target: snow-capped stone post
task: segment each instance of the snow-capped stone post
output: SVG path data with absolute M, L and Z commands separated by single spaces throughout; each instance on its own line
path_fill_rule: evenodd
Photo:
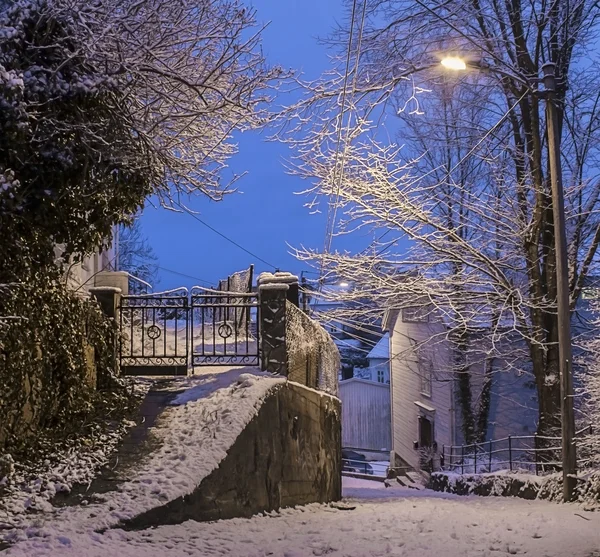
M 122 293 L 121 288 L 110 286 L 99 286 L 97 287 L 91 287 L 89 291 L 91 295 L 98 303 L 107 317 L 117 320 L 117 313 Z
M 112 319 L 113 329 L 112 336 L 110 340 L 111 351 L 110 358 L 111 362 L 110 365 L 117 375 L 119 372 L 119 340 L 118 327 L 119 317 L 118 315 L 121 298 L 123 294 L 122 289 L 118 287 L 108 286 L 97 286 L 89 289 L 90 295 L 97 301 L 101 308 L 103 313 L 108 317 Z M 96 385 L 101 388 L 106 385 L 98 384 Z
M 295 304 L 298 305 L 298 278 L 288 273 L 278 272 L 274 274 L 264 272 L 259 276 L 258 281 L 260 312 L 261 351 L 261 368 L 266 371 L 287 376 L 286 317 L 286 302 L 289 296 L 295 296 Z

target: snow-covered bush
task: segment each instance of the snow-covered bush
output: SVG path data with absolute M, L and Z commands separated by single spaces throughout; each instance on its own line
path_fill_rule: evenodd
M 458 474 L 446 472 L 437 472 L 431 475 L 428 486 L 433 490 L 463 495 L 497 496 L 516 497 L 527 499 L 543 499 L 558 502 L 563 502 L 562 474 L 557 473 L 546 476 L 539 476 L 518 472 L 501 471 L 489 474 Z M 600 471 L 595 471 L 590 473 L 579 474 L 575 493 L 577 501 L 590 508 L 600 508 Z
M 16 446 L 24 444 L 41 429 L 61 429 L 66 426 L 78 428 L 91 407 L 96 394 L 95 386 L 108 386 L 115 367 L 112 326 L 95 303 L 77 296 L 58 283 L 41 282 L 34 285 L 21 284 L 0 288 L 0 313 L 17 318 L 0 322 L 0 446 Z M 97 381 L 89 374 L 94 368 Z

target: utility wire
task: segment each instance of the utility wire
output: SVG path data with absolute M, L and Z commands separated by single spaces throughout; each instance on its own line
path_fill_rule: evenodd
M 354 33 L 354 29 L 356 14 L 357 0 L 353 0 L 348 43 L 345 66 L 338 128 L 337 132 L 336 147 L 334 159 L 336 163 L 339 157 L 342 137 L 344 115 L 346 110 L 346 102 L 352 50 L 352 44 Z M 339 202 L 339 191 L 341 184 L 341 175 L 342 171 L 340 171 L 340 178 L 338 182 L 338 193 L 336 201 L 333 205 L 330 203 L 328 209 L 328 215 L 325 232 L 324 255 L 328 252 L 331 246 L 331 241 L 335 225 L 335 221 L 337 210 L 337 205 Z M 320 275 L 323 275 L 324 261 L 324 256 L 321 261 Z M 323 283 L 320 276 L 319 284 L 319 289 Z M 363 13 L 363 24 L 364 22 L 364 11 Z M 364 0 L 365 4 L 366 7 L 366 0 Z
M 156 267 L 161 270 L 177 275 L 197 281 L 201 283 L 203 283 L 209 286 L 213 286 L 215 284 L 214 283 L 201 279 L 197 277 L 193 276 L 160 266 L 157 265 Z
M 172 199 L 172 202 L 195 219 L 218 235 L 234 245 L 243 251 L 277 271 L 280 267 L 275 266 L 244 247 L 224 234 L 207 223 L 201 219 L 194 213 L 187 208 L 176 201 Z

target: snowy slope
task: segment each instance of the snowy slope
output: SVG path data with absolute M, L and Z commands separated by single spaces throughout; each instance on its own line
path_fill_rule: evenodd
M 181 392 L 161 415 L 153 434 L 157 448 L 137 467 L 128 480 L 119 486 L 119 491 L 105 493 L 103 502 L 82 507 L 67 508 L 36 520 L 36 524 L 42 523 L 44 528 L 62 532 L 66 536 L 68 532 L 109 527 L 191 492 L 217 467 L 241 432 L 259 410 L 262 401 L 269 391 L 285 380 L 252 368 L 212 368 L 201 370 L 201 375 L 173 381 L 172 390 Z M 13 539 L 24 539 L 29 533 L 21 530 L 10 533 Z
M 303 557 L 327 555 L 333 557 L 377 557 L 387 555 L 413 557 L 462 557 L 516 555 L 535 557 L 598 557 L 600 548 L 600 514 L 585 513 L 576 506 L 508 499 L 463 497 L 385 487 L 381 483 L 345 478 L 346 510 L 317 504 L 252 518 L 204 523 L 189 522 L 179 525 L 134 532 L 111 530 L 99 535 L 90 531 L 67 536 L 46 529 L 44 537 L 32 538 L 11 549 L 6 555 L 17 557 L 45 556 L 100 557 L 111 555 L 122 557 L 198 557 L 223 555 L 234 557 Z

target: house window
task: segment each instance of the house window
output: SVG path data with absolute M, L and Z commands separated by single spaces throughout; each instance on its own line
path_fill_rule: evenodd
M 378 369 L 377 372 L 377 381 L 381 383 L 384 383 L 384 370 L 382 369 Z
M 426 361 L 426 360 L 420 363 L 419 373 L 420 377 L 420 390 L 422 394 L 428 397 L 432 397 L 432 388 L 433 366 L 432 362 Z
M 429 312 L 427 306 L 416 306 L 402 309 L 402 316 L 403 322 L 429 322 Z

